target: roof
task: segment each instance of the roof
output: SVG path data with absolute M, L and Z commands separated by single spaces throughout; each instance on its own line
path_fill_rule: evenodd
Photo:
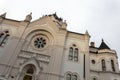
M 102 40 L 101 44 L 98 49 L 110 49 L 106 43 L 105 43 L 103 39 Z

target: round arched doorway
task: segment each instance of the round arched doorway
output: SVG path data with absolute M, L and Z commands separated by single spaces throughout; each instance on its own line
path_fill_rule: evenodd
M 26 65 L 23 70 L 24 76 L 23 75 L 23 80 L 34 80 L 35 68 L 35 66 L 30 64 L 28 65 Z

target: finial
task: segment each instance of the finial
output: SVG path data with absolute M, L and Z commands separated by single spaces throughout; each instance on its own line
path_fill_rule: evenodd
M 104 39 L 102 37 L 102 42 L 104 42 Z
M 1 13 L 0 17 L 5 18 L 6 16 L 6 12 L 2 14 Z
M 85 34 L 89 35 L 88 31 L 86 30 Z
M 24 21 L 30 22 L 32 18 L 32 13 L 31 13 L 27 15 L 25 20 Z
M 53 12 L 53 15 L 57 15 L 56 11 L 54 14 Z
M 62 21 L 62 29 L 66 29 L 67 25 L 66 21 L 65 19 L 63 23 Z

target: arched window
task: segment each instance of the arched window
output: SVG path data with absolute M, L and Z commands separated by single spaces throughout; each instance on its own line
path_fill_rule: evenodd
M 7 30 L 1 33 L 0 34 L 0 46 L 1 46 L 6 43 L 6 41 L 10 35 L 9 36 L 9 31 Z
M 66 80 L 71 80 L 71 74 L 67 74 L 66 76 Z
M 25 69 L 23 70 L 27 70 L 25 72 L 25 74 L 23 78 L 23 80 L 33 80 L 34 72 L 34 66 L 32 65 L 27 65 Z
M 112 71 L 115 71 L 114 62 L 115 61 L 111 60 L 111 65 Z
M 72 80 L 77 80 L 77 75 L 73 75 L 72 78 Z
M 71 46 L 69 49 L 69 60 L 73 60 L 73 48 Z
M 68 58 L 69 60 L 76 61 L 77 63 L 78 59 L 79 49 L 77 48 L 75 44 L 73 44 L 73 46 L 69 48 L 69 54 Z
M 95 60 L 91 60 L 91 63 L 94 64 L 95 64 Z
M 28 74 L 33 74 L 34 72 L 34 70 L 32 66 L 30 66 L 26 72 Z
M 102 64 L 102 71 L 106 71 L 106 67 L 105 60 L 103 58 L 101 62 Z
M 93 80 L 98 80 L 95 78 L 93 78 Z
M 74 61 L 78 61 L 78 48 L 75 48 L 74 53 Z

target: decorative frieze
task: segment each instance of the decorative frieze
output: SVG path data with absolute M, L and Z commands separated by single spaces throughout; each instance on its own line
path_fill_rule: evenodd
M 45 62 L 49 63 L 50 59 L 50 56 L 41 54 L 40 53 L 36 53 L 28 51 L 23 51 L 23 49 L 19 55 L 19 57 L 25 58 L 29 58 L 27 59 L 34 57 L 39 61 Z

